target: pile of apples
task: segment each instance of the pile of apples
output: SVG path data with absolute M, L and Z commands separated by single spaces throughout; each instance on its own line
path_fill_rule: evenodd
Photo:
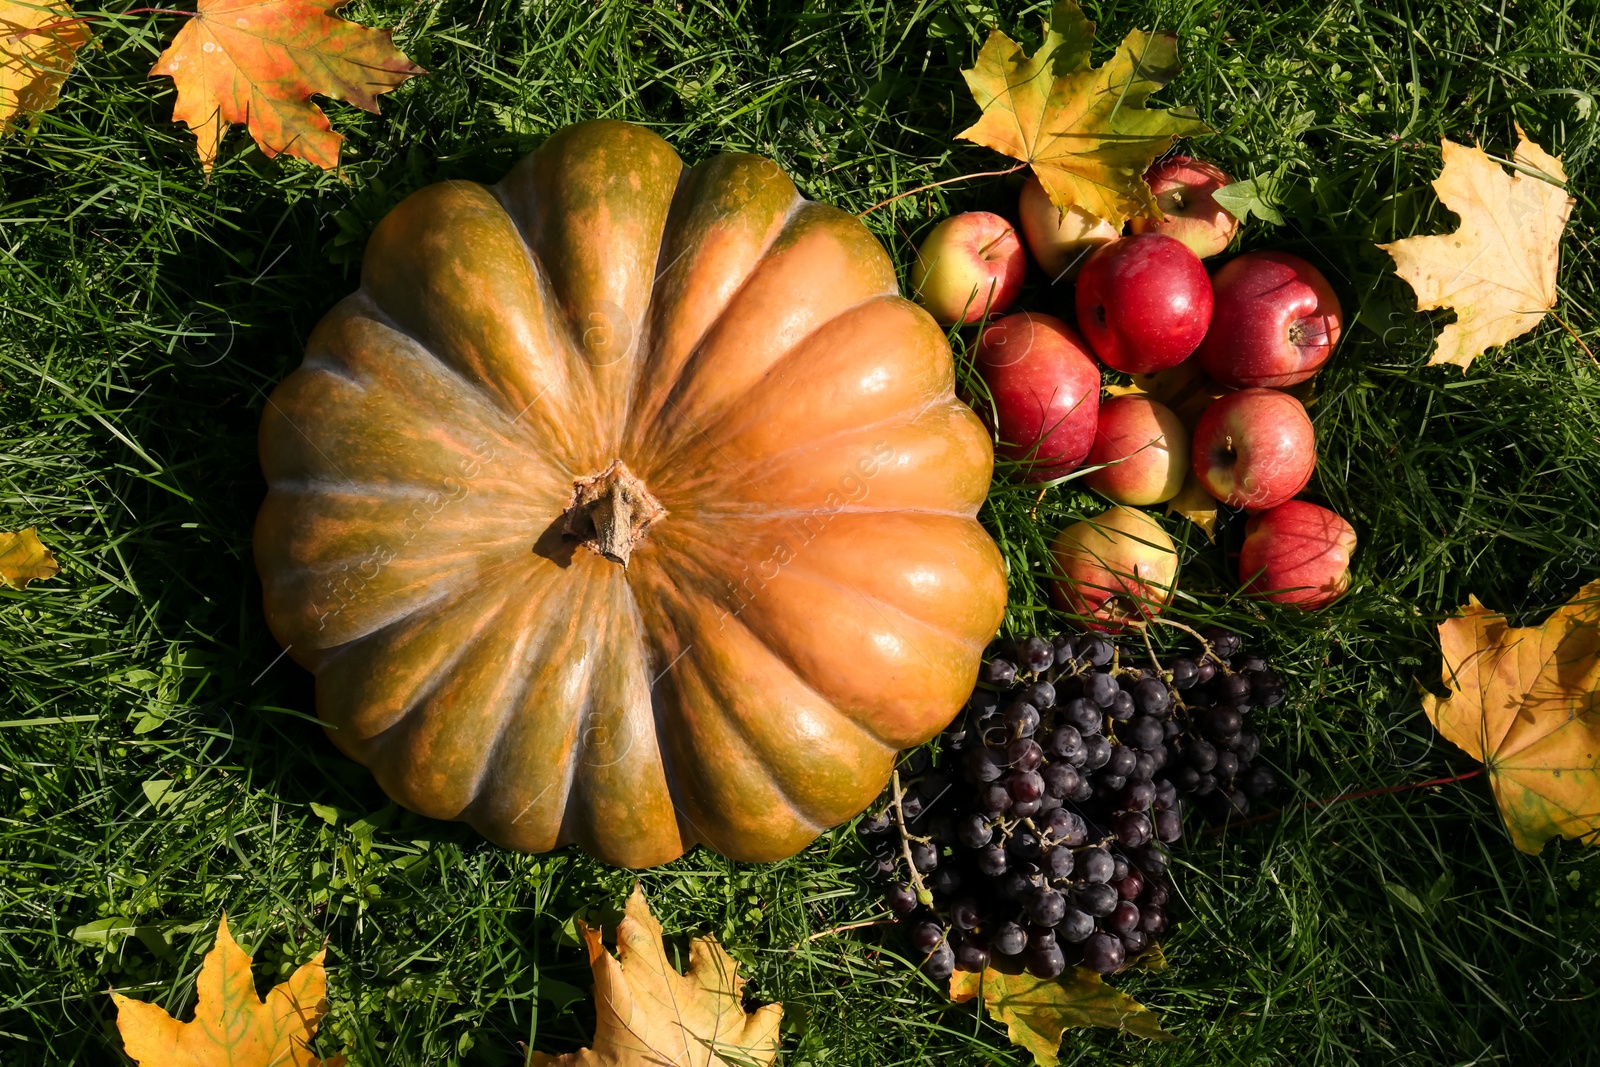
M 1287 252 L 1259 251 L 1236 255 L 1211 274 L 1201 260 L 1226 250 L 1239 224 L 1212 196 L 1232 179 L 1209 162 L 1178 155 L 1156 163 L 1145 177 L 1165 218 L 1132 220 L 1128 236 L 1081 210 L 1059 211 L 1033 176 L 1022 191 L 1017 212 L 1023 239 L 1006 219 L 990 212 L 967 212 L 939 222 L 920 247 L 912 277 L 918 301 L 943 325 L 982 323 L 975 359 L 993 402 L 979 405 L 996 429 L 1001 455 L 1019 462 L 1031 480 L 1050 481 L 1087 465 L 1084 484 L 1114 503 L 1107 513 L 1064 529 L 1054 542 L 1059 606 L 1103 621 L 1160 610 L 1176 580 L 1177 551 L 1159 523 L 1134 507 L 1172 501 L 1190 473 L 1217 500 L 1250 513 L 1240 557 L 1240 579 L 1251 594 L 1304 609 L 1323 607 L 1346 591 L 1356 534 L 1348 522 L 1326 508 L 1294 498 L 1307 486 L 1317 461 L 1313 426 L 1300 400 L 1283 389 L 1310 380 L 1328 360 L 1340 336 L 1342 315 L 1338 296 L 1315 266 Z M 1199 416 L 1192 435 L 1176 413 L 1148 396 L 1133 394 L 1101 401 L 1102 365 L 1132 375 L 1147 375 L 1179 366 L 1192 359 L 1221 393 Z M 1030 312 L 1007 314 L 1021 293 L 1029 254 L 1058 283 L 1075 279 L 1075 328 L 1058 317 Z

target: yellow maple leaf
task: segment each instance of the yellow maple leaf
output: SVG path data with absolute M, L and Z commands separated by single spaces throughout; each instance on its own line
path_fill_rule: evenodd
M 581 926 L 594 977 L 597 1020 L 592 1047 L 559 1056 L 531 1052 L 528 1067 L 749 1067 L 774 1063 L 778 1050 L 782 1005 L 767 1005 L 747 1014 L 740 995 L 745 980 L 737 974 L 737 965 L 712 936 L 692 940 L 687 972 L 680 975 L 666 957 L 660 924 L 652 915 L 641 888 L 636 886 L 625 906 L 625 914 L 616 931 L 618 958 L 606 951 L 599 930 Z
M 1030 164 L 1054 204 L 1063 212 L 1075 206 L 1119 227 L 1131 216 L 1163 217 L 1143 176 L 1153 160 L 1181 137 L 1212 132 L 1187 110 L 1147 109 L 1146 100 L 1179 73 L 1176 35 L 1130 31 L 1108 63 L 1095 69 L 1088 66 L 1095 25 L 1086 20 L 1075 0 L 1059 0 L 1051 10 L 1043 43 L 1031 57 L 1002 31 L 994 29 L 979 53 L 974 68 L 961 71 L 983 114 L 977 123 L 956 135 Z
M 349 0 L 199 0 L 195 16 L 186 23 L 149 73 L 172 77 L 178 90 L 173 120 L 185 122 L 195 135 L 203 169 L 210 171 L 223 133 L 230 124 L 244 123 L 266 157 L 287 153 L 329 170 L 337 166 L 342 137 L 334 131 L 326 115 L 310 100 L 313 93 L 346 101 L 375 114 L 380 110 L 376 98 L 423 70 L 394 48 L 390 31 L 364 27 L 333 14 Z
M 60 571 L 51 551 L 38 540 L 36 528 L 31 527 L 19 532 L 0 533 L 0 584 L 21 591 L 32 581 L 51 578 Z
M 0 0 L 0 137 L 12 131 L 19 115 L 34 115 L 57 106 L 60 90 L 73 65 L 77 51 L 90 39 L 90 32 L 82 21 L 73 21 L 72 7 L 60 0 Z
M 1516 628 L 1472 597 L 1460 615 L 1439 626 L 1444 661 L 1443 678 L 1453 691 L 1447 699 L 1424 696 L 1424 711 L 1443 736 L 1485 765 L 1501 813 L 1516 848 L 1537 855 L 1552 835 L 1587 839 L 1592 844 L 1600 833 L 1600 580 L 1587 585 L 1540 626 Z
M 1534 329 L 1556 301 L 1559 243 L 1575 200 L 1567 195 L 1561 162 L 1527 138 L 1519 126 L 1514 161 L 1519 172 L 1512 175 L 1480 149 L 1443 140 L 1443 169 L 1433 185 L 1441 203 L 1460 217 L 1462 226 L 1452 234 L 1413 237 L 1378 246 L 1393 256 L 1397 273 L 1415 289 L 1419 310 L 1453 308 L 1458 320 L 1442 329 L 1429 363 L 1453 364 L 1465 369 L 1488 348 L 1501 345 Z
M 1055 979 L 1039 979 L 1027 973 L 1007 974 L 988 967 L 982 973 L 955 971 L 950 978 L 950 997 L 959 1004 L 980 996 L 989 1016 L 1006 1024 L 1010 1042 L 1030 1052 L 1037 1067 L 1056 1067 L 1061 1040 L 1067 1029 L 1078 1027 L 1111 1027 L 1153 1040 L 1170 1040 L 1173 1036 L 1162 1030 L 1156 1016 L 1147 1008 L 1104 982 L 1097 972 L 1076 966 Z M 1165 964 L 1157 953 L 1149 967 L 1159 971 Z
M 159 1006 L 133 1000 L 113 992 L 118 1024 L 126 1053 L 142 1067 L 339 1067 L 344 1061 L 342 1055 L 320 1060 L 307 1048 L 329 1006 L 325 998 L 324 952 L 320 951 L 285 982 L 272 987 L 264 1001 L 257 996 L 249 958 L 232 938 L 224 916 L 219 922 L 215 944 L 206 957 L 198 977 L 195 1019 L 181 1024 Z

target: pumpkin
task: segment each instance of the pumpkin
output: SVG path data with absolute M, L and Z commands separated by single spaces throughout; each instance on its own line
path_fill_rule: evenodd
M 601 860 L 634 868 L 666 862 L 698 843 L 741 861 L 783 858 L 861 810 L 883 789 L 898 750 L 933 737 L 959 710 L 1005 607 L 1004 564 L 975 517 L 991 479 L 992 447 L 977 417 L 954 396 L 952 353 L 932 318 L 901 296 L 886 252 L 854 216 L 804 199 L 777 165 L 756 155 L 722 154 L 688 170 L 663 139 L 633 124 L 596 120 L 559 131 L 493 187 L 454 180 L 421 189 L 392 210 L 369 239 L 358 290 L 329 311 L 308 340 L 303 364 L 273 391 L 260 424 L 260 455 L 268 486 L 253 542 L 270 628 L 293 657 L 315 674 L 317 711 L 336 746 L 369 768 L 392 799 L 429 817 L 465 820 L 501 846 L 541 852 L 573 841 Z

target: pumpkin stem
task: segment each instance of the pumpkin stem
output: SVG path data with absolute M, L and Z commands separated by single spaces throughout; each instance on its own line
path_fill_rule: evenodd
M 631 553 L 653 525 L 667 515 L 666 509 L 650 494 L 641 480 L 619 459 L 598 474 L 579 478 L 575 481 L 573 499 L 566 513 L 565 535 L 578 540 L 605 558 L 626 567 Z

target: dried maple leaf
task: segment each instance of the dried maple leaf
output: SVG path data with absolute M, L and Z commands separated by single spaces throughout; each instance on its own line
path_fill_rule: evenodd
M 1464 370 L 1489 347 L 1501 345 L 1533 329 L 1556 302 L 1559 242 L 1575 201 L 1564 191 L 1565 175 L 1559 160 L 1528 139 L 1519 126 L 1514 161 L 1520 173 L 1510 174 L 1478 148 L 1443 141 L 1443 169 L 1433 185 L 1441 203 L 1460 217 L 1462 226 L 1452 234 L 1413 237 L 1378 246 L 1394 257 L 1397 273 L 1416 291 L 1419 311 L 1453 307 L 1458 319 L 1442 329 L 1429 364 L 1456 364 Z
M 659 923 L 653 916 L 641 889 L 636 886 L 625 907 L 625 914 L 616 931 L 618 958 L 605 951 L 600 930 L 581 926 L 594 977 L 597 1020 L 593 1047 L 560 1056 L 531 1052 L 528 1067 L 747 1067 L 773 1063 L 777 1057 L 782 1006 L 773 1003 L 746 1014 L 740 994 L 745 980 L 737 975 L 737 965 L 711 936 L 692 940 L 687 973 L 680 975 L 666 958 Z
M 69 5 L 58 0 L 27 2 L 20 0 L 0 0 L 0 137 L 11 132 L 19 115 L 32 115 L 54 108 L 58 102 L 60 89 L 73 65 L 76 53 L 91 37 L 84 22 L 72 21 L 73 13 Z
M 0 584 L 21 591 L 32 581 L 51 578 L 59 572 L 59 567 L 50 551 L 39 541 L 35 528 L 31 527 L 19 532 L 0 533 Z
M 961 71 L 983 114 L 977 123 L 956 135 L 1030 164 L 1055 205 L 1064 212 L 1074 205 L 1119 227 L 1132 215 L 1162 217 L 1143 175 L 1153 160 L 1181 137 L 1212 132 L 1196 117 L 1185 110 L 1146 109 L 1147 98 L 1178 74 L 1176 35 L 1130 31 L 1108 63 L 1095 69 L 1088 65 L 1094 30 L 1074 0 L 1058 0 L 1047 22 L 1044 41 L 1031 58 L 1001 30 L 993 30 L 979 53 L 974 69 Z
M 1006 1024 L 1011 1042 L 1031 1053 L 1037 1067 L 1055 1067 L 1064 1031 L 1077 1027 L 1111 1027 L 1154 1040 L 1170 1040 L 1173 1036 L 1162 1030 L 1155 1015 L 1147 1008 L 1103 982 L 1099 973 L 1077 966 L 1055 979 L 1040 979 L 1026 973 L 1011 975 L 987 967 L 981 974 L 957 970 L 950 978 L 950 997 L 959 1004 L 981 996 L 989 1016 Z
M 1538 627 L 1514 628 L 1472 597 L 1460 616 L 1440 625 L 1444 681 L 1454 692 L 1446 699 L 1424 696 L 1424 710 L 1443 736 L 1485 765 L 1503 819 L 1517 849 L 1537 855 L 1551 836 L 1586 838 L 1592 844 L 1600 833 L 1600 580 L 1587 585 Z
M 334 16 L 347 0 L 200 0 L 195 15 L 182 29 L 149 73 L 173 77 L 178 91 L 173 120 L 185 122 L 197 138 L 202 166 L 209 172 L 227 125 L 244 122 L 263 153 L 270 158 L 284 151 L 328 170 L 338 165 L 341 140 L 324 113 L 310 99 L 313 93 L 345 101 L 377 114 L 377 97 L 423 71 L 393 46 L 390 31 L 371 29 Z
M 257 997 L 250 959 L 233 940 L 224 915 L 218 926 L 216 942 L 206 957 L 197 980 L 197 1002 L 194 1021 L 181 1024 L 159 1006 L 130 999 L 114 992 L 118 1026 L 127 1054 L 142 1067 L 338 1067 L 344 1063 L 342 1055 L 320 1060 L 307 1049 L 327 1008 L 322 951 L 295 971 L 288 981 L 272 987 L 264 1001 Z

